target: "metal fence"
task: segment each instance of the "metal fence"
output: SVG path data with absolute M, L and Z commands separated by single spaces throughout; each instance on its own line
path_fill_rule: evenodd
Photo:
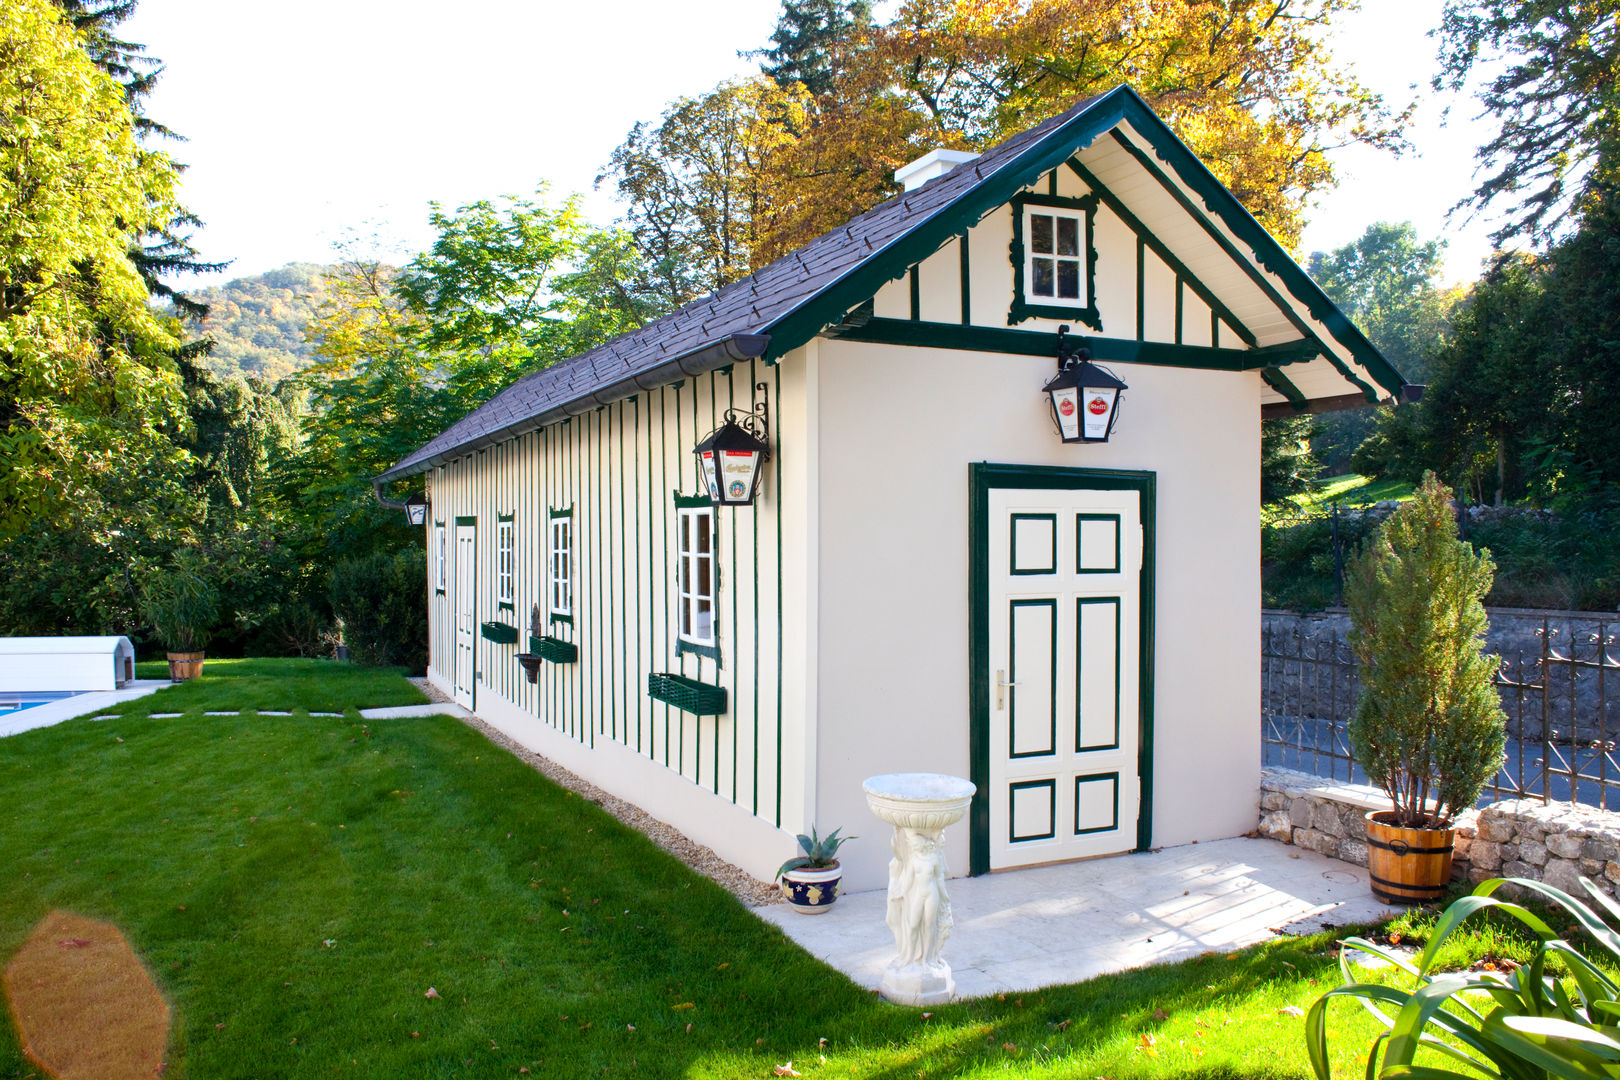
M 1507 747 L 1503 765 L 1481 799 L 1481 806 L 1501 799 L 1534 798 L 1546 802 L 1573 801 L 1605 808 L 1613 800 L 1620 809 L 1620 760 L 1615 753 L 1620 732 L 1620 695 L 1620 665 L 1608 623 L 1560 642 L 1561 631 L 1544 622 L 1537 632 L 1539 652 L 1505 656 L 1493 677 L 1507 716 Z M 1369 782 L 1351 756 L 1347 731 L 1357 692 L 1356 662 L 1344 638 L 1335 631 L 1310 636 L 1295 626 L 1280 627 L 1268 621 L 1262 632 L 1262 722 L 1264 764 L 1354 783 Z

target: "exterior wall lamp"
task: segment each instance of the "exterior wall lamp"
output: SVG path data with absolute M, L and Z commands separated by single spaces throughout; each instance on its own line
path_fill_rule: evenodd
M 419 491 L 412 494 L 403 503 L 410 526 L 420 526 L 425 523 L 428 503 L 424 493 Z
M 754 388 L 762 397 L 752 412 L 740 413 L 732 408 L 724 412 L 724 422 L 693 448 L 711 501 L 718 506 L 738 506 L 753 505 L 763 476 L 762 465 L 769 460 L 768 383 L 758 382 Z
M 1065 323 L 1058 330 L 1057 374 L 1042 388 L 1048 396 L 1054 422 L 1064 443 L 1107 442 L 1117 418 L 1119 404 L 1127 385 L 1111 372 L 1091 362 L 1091 350 L 1084 346 L 1071 348 L 1066 339 L 1070 329 Z

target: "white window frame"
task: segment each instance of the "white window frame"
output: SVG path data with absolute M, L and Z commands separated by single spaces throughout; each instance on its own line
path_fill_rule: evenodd
M 552 512 L 548 525 L 547 570 L 547 610 L 551 620 L 572 621 L 574 552 L 573 515 L 571 510 L 566 512 Z
M 436 590 L 442 593 L 446 590 L 447 574 L 447 530 L 444 523 L 435 523 L 436 541 Z
M 1024 300 L 1033 305 L 1089 307 L 1092 302 L 1089 293 L 1089 277 L 1087 273 L 1087 215 L 1084 210 L 1027 203 L 1023 208 L 1023 238 L 1025 251 L 1024 280 Z M 1076 253 L 1072 255 L 1056 253 L 1059 218 L 1073 220 L 1076 231 Z M 1053 260 L 1053 294 L 1040 294 L 1035 291 L 1035 262 L 1037 258 Z M 1035 247 L 1035 233 L 1033 221 L 1037 217 L 1053 218 L 1052 252 L 1038 252 Z M 1072 263 L 1075 267 L 1078 295 L 1074 297 L 1065 297 L 1058 294 L 1058 263 Z
M 514 572 L 515 532 L 513 519 L 497 520 L 497 602 L 511 608 L 514 602 Z
M 714 510 L 712 506 L 678 507 L 676 539 L 677 573 L 676 579 L 677 637 L 680 642 L 702 649 L 717 649 L 718 571 L 715 547 Z M 701 623 L 701 603 L 706 600 L 708 604 L 708 620 L 706 628 Z M 707 551 L 688 542 L 699 535 L 707 540 Z M 708 562 L 707 591 L 700 588 L 703 579 L 702 564 Z

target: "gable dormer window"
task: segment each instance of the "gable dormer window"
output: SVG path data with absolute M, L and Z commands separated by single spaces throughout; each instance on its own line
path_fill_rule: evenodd
M 1099 331 L 1102 323 L 1095 302 L 1095 266 L 1097 257 L 1093 235 L 1093 217 L 1098 199 L 1093 195 L 1080 198 L 1025 193 L 1012 201 L 1014 235 L 1011 250 L 1014 272 L 1014 293 L 1009 319 L 1010 326 L 1034 317 L 1079 322 Z
M 1040 207 L 1026 207 L 1029 268 L 1026 283 L 1029 299 L 1037 303 L 1057 300 L 1076 301 L 1083 307 L 1090 299 L 1082 295 L 1080 241 L 1084 215 Z

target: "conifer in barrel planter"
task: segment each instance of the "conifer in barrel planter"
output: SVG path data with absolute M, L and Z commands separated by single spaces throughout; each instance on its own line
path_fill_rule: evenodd
M 1352 624 L 1349 641 L 1360 666 L 1360 692 L 1349 732 L 1352 753 L 1367 775 L 1391 800 L 1392 810 L 1368 813 L 1369 872 L 1375 896 L 1390 902 L 1416 903 L 1440 898 L 1450 876 L 1456 815 L 1473 805 L 1504 759 L 1505 718 L 1492 678 L 1498 659 L 1482 652 L 1488 621 L 1482 602 L 1491 585 L 1495 566 L 1489 555 L 1458 539 L 1450 491 L 1428 472 L 1415 498 L 1401 506 L 1377 531 L 1349 568 L 1345 590 Z

